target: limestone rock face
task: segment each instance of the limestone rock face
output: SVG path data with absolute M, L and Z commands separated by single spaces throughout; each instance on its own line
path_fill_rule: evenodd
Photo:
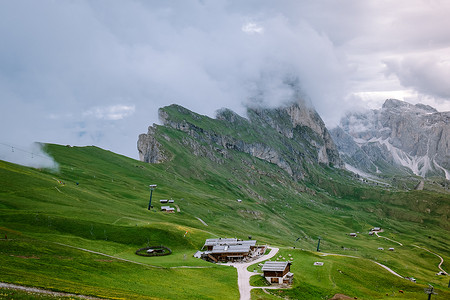
M 315 110 L 306 106 L 302 101 L 291 105 L 275 109 L 251 108 L 247 109 L 247 118 L 242 117 L 228 109 L 219 110 L 215 119 L 197 114 L 177 105 L 173 105 L 159 109 L 159 115 L 162 125 L 150 127 L 147 134 L 140 134 L 138 142 L 138 148 L 141 160 L 152 163 L 164 161 L 168 157 L 162 150 L 157 138 L 160 127 L 171 128 L 185 133 L 181 143 L 190 149 L 192 154 L 208 158 L 216 163 L 224 163 L 234 151 L 242 152 L 266 161 L 275 164 L 290 175 L 297 179 L 302 179 L 305 175 L 308 165 L 316 165 L 320 164 L 339 167 L 343 166 L 338 150 L 322 120 Z
M 155 135 L 155 127 L 149 126 L 147 134 L 141 134 L 138 139 L 137 146 L 139 154 L 139 159 L 146 162 L 153 163 L 159 163 L 165 161 L 166 157 L 161 150 L 161 144 L 156 140 Z
M 450 112 L 440 112 L 429 106 L 421 104 L 413 105 L 403 101 L 388 98 L 381 109 L 360 113 L 349 113 L 341 121 L 340 128 L 331 131 L 343 157 L 350 157 L 357 152 L 362 155 L 354 146 L 357 145 L 367 156 L 359 162 L 345 160 L 350 164 L 365 171 L 372 171 L 367 159 L 379 170 L 388 165 L 406 168 L 415 174 L 424 177 L 430 175 L 440 175 L 450 179 Z M 349 141 L 353 140 L 354 144 Z

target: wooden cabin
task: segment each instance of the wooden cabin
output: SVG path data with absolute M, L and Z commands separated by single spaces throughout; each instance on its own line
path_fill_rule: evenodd
M 272 284 L 291 284 L 294 274 L 290 272 L 290 268 L 291 262 L 287 261 L 280 262 L 276 261 L 266 261 L 261 270 L 263 271 L 265 279 Z
M 175 208 L 168 206 L 161 206 L 161 211 L 163 211 L 169 213 L 173 213 L 175 212 Z
M 207 239 L 201 250 L 207 250 L 202 253 L 202 258 L 206 260 L 215 262 L 226 261 L 236 261 L 243 260 L 251 254 L 256 251 L 256 240 L 239 240 L 235 238 L 220 238 L 216 239 Z

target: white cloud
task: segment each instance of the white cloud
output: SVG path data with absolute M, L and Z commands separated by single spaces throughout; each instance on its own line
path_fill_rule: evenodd
M 411 55 L 396 59 L 387 60 L 386 62 L 387 69 L 386 73 L 389 75 L 395 75 L 403 86 L 412 88 L 419 92 L 441 98 L 450 98 L 450 54 L 441 56 L 436 56 L 432 54 L 427 55 Z M 450 51 L 449 47 L 446 51 Z
M 248 34 L 262 34 L 264 33 L 264 29 L 262 26 L 256 25 L 258 24 L 251 22 L 247 22 L 249 23 L 244 24 L 241 28 L 242 31 Z
M 135 105 L 128 105 L 118 104 L 110 106 L 102 107 L 95 107 L 83 112 L 83 117 L 90 117 L 102 120 L 120 120 L 130 116 L 134 114 L 135 110 Z

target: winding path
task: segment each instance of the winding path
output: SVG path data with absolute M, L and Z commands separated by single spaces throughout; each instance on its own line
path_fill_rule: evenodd
M 370 261 L 380 266 L 388 271 L 394 275 L 401 278 L 405 278 L 403 276 L 399 275 L 399 274 L 388 267 L 378 262 L 369 259 L 369 261 Z M 319 254 L 322 256 L 326 256 L 330 255 L 335 256 L 340 256 L 354 258 L 359 259 L 363 259 L 360 257 L 354 256 L 341 254 L 323 253 Z
M 391 239 L 384 236 L 381 236 L 377 234 L 379 233 L 375 231 L 375 235 L 380 238 L 380 237 L 393 242 L 399 244 L 401 246 L 403 246 L 403 244 L 397 241 Z M 383 230 L 379 231 L 382 232 L 383 232 Z
M 424 250 L 440 258 L 440 263 L 438 264 L 438 268 L 447 275 L 449 274 L 441 267 L 444 261 L 444 259 L 439 255 L 438 254 L 431 251 L 427 249 L 416 245 L 411 245 L 413 246 Z
M 117 257 L 113 256 L 103 253 L 87 249 L 77 247 L 61 243 L 55 242 L 53 243 L 56 244 L 63 246 L 72 248 L 83 251 L 95 254 L 104 256 L 118 260 L 145 266 L 147 267 L 164 269 L 163 267 L 159 266 L 151 265 L 134 261 Z
M 59 245 L 76 249 L 82 251 L 104 256 L 118 260 L 140 265 L 152 268 L 165 269 L 166 269 L 166 267 L 158 266 L 139 262 L 118 257 L 95 251 L 83 248 L 81 248 L 69 245 L 56 242 L 54 242 L 54 243 Z M 175 269 L 179 268 L 190 269 L 194 269 L 213 268 L 210 266 L 174 266 L 172 267 L 168 267 L 168 269 Z
M 251 300 L 251 289 L 256 288 L 262 288 L 266 289 L 268 288 L 279 289 L 281 288 L 276 286 L 272 287 L 252 287 L 249 282 L 250 277 L 258 274 L 248 271 L 247 268 L 251 265 L 264 261 L 271 258 L 275 256 L 279 250 L 279 248 L 271 247 L 267 247 L 271 250 L 268 255 L 264 255 L 257 259 L 250 262 L 244 263 L 230 263 L 222 264 L 234 267 L 237 269 L 238 277 L 238 284 L 240 296 L 240 300 Z

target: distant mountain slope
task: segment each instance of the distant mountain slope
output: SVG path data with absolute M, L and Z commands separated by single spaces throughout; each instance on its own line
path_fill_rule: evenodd
M 401 173 L 410 172 L 423 177 L 433 175 L 443 176 L 450 180 L 450 112 L 439 112 L 429 106 L 421 104 L 413 105 L 396 99 L 387 99 L 380 110 L 373 110 L 362 113 L 349 113 L 341 120 L 340 127 L 331 130 L 331 134 L 338 147 L 342 157 L 346 163 L 365 172 L 378 173 Z
M 164 126 L 176 129 L 186 134 L 181 138 L 183 146 L 189 148 L 194 155 L 206 157 L 219 164 L 223 164 L 232 151 L 242 152 L 277 165 L 291 176 L 297 179 L 301 179 L 308 174 L 309 170 L 320 165 L 339 167 L 343 165 L 335 145 L 322 120 L 315 110 L 300 102 L 292 105 L 274 109 L 249 108 L 247 112 L 248 119 L 242 117 L 227 109 L 220 110 L 215 119 L 199 115 L 175 104 L 159 109 L 160 119 Z M 167 150 L 162 148 L 156 132 L 158 125 L 149 126 L 148 133 L 139 135 L 138 146 L 141 161 L 155 163 L 167 160 L 171 155 Z

